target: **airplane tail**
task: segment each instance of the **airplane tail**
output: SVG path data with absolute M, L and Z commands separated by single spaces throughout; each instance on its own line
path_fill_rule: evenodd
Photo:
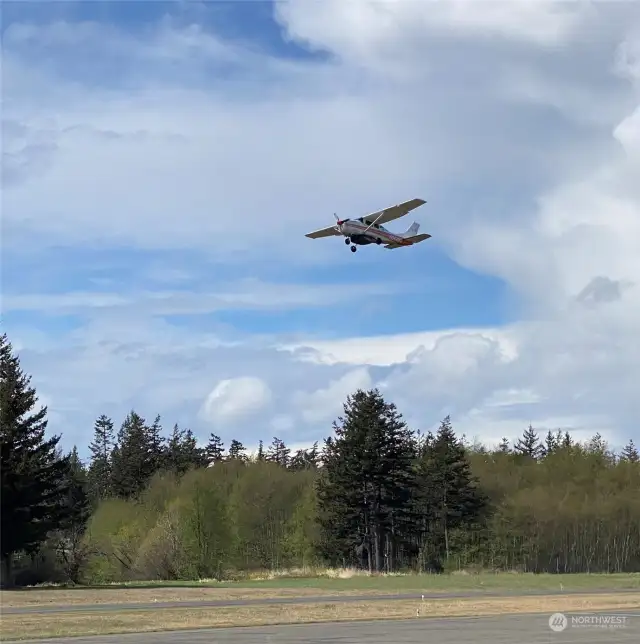
M 420 223 L 414 222 L 408 229 L 407 231 L 402 234 L 402 237 L 407 238 L 415 236 L 417 234 L 420 227 Z

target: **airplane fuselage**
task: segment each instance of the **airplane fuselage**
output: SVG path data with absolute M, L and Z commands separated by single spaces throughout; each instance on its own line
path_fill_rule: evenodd
M 384 243 L 405 244 L 409 245 L 401 235 L 393 234 L 382 226 L 375 224 L 371 226 L 357 219 L 346 221 L 337 227 L 340 232 L 347 240 L 356 245 L 382 244 Z

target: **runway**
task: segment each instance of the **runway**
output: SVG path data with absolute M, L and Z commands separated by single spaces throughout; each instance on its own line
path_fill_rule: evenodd
M 258 627 L 243 627 L 104 636 L 61 638 L 30 641 L 39 644 L 208 644 L 293 644 L 456 644 L 614 644 L 628 644 L 640 642 L 640 612 L 634 614 L 613 612 L 606 615 L 623 615 L 625 624 L 618 628 L 571 625 L 571 613 L 567 614 L 569 621 L 564 631 L 555 632 L 549 627 L 549 614 L 444 619 L 428 618 L 407 620 L 331 623 Z
M 45 606 L 41 605 L 2 608 L 1 615 L 22 614 L 35 614 L 97 612 L 193 608 L 224 607 L 261 605 L 331 603 L 390 601 L 403 601 L 421 599 L 422 593 L 413 593 L 378 595 L 338 595 L 291 597 L 224 600 L 198 600 L 161 602 L 78 604 Z M 604 593 L 611 594 L 637 593 L 639 589 L 611 590 L 590 589 L 577 591 L 546 590 L 524 591 L 471 591 L 455 593 L 424 593 L 424 599 L 450 599 L 506 597 L 564 596 L 587 595 Z

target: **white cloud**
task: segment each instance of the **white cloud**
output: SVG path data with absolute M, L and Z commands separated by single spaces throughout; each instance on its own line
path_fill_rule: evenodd
M 359 63 L 374 61 L 379 63 L 383 53 L 399 51 L 402 41 L 413 47 L 419 38 L 457 35 L 479 38 L 502 38 L 540 45 L 561 45 L 574 35 L 579 27 L 598 18 L 595 6 L 582 2 L 559 2 L 544 0 L 518 0 L 511 2 L 502 2 L 470 0 L 440 0 L 420 2 L 355 3 L 329 0 L 319 3 L 310 3 L 303 0 L 291 0 L 278 5 L 278 14 L 291 37 L 321 48 L 328 48 Z
M 373 383 L 367 368 L 361 368 L 347 372 L 339 378 L 330 382 L 326 387 L 320 388 L 312 392 L 299 391 L 294 394 L 292 402 L 297 407 L 302 418 L 307 423 L 313 425 L 323 424 L 330 426 L 332 420 L 341 414 L 343 404 L 348 396 L 359 389 L 367 390 L 371 388 Z
M 208 421 L 214 423 L 224 423 L 253 414 L 262 409 L 271 399 L 271 392 L 267 384 L 259 378 L 248 376 L 221 380 L 207 397 L 202 408 L 202 416 Z
M 60 294 L 11 294 L 3 298 L 4 311 L 42 311 L 66 313 L 108 308 L 112 312 L 118 310 L 142 310 L 151 315 L 201 314 L 225 310 L 278 310 L 320 307 L 354 301 L 354 296 L 360 298 L 380 296 L 399 291 L 398 286 L 381 282 L 362 284 L 272 284 L 254 279 L 227 285 L 223 292 L 161 291 L 122 293 L 72 291 Z
M 204 436 L 211 422 L 224 422 L 227 434 L 251 445 L 272 430 L 296 441 L 323 437 L 352 389 L 380 385 L 414 424 L 426 429 L 450 412 L 459 431 L 496 441 L 529 425 L 569 426 L 586 435 L 597 430 L 620 443 L 637 434 L 640 339 L 640 5 L 632 3 L 543 2 L 476 3 L 438 2 L 354 3 L 299 1 L 277 7 L 290 36 L 334 55 L 328 62 L 287 62 L 250 51 L 197 28 L 180 28 L 166 21 L 137 38 L 97 25 L 12 26 L 4 37 L 4 236 L 11 248 L 55 246 L 123 245 L 138 249 L 198 249 L 216 260 L 207 292 L 134 290 L 55 294 L 20 288 L 2 302 L 7 310 L 91 313 L 88 325 L 53 343 L 47 333 L 20 328 L 15 341 L 60 424 L 74 427 L 71 440 L 86 441 L 85 429 L 100 412 L 122 414 L 133 404 L 193 426 Z M 239 264 L 250 268 L 257 259 L 302 283 L 312 262 L 322 271 L 353 259 L 341 244 L 305 242 L 303 232 L 332 221 L 332 213 L 360 213 L 418 193 L 428 198 L 425 229 L 435 234 L 428 252 L 445 251 L 462 265 L 499 278 L 511 289 L 511 324 L 348 338 L 335 327 L 311 337 L 228 338 L 216 325 L 204 333 L 175 326 L 152 316 L 256 309 L 273 310 L 324 306 L 369 297 L 391 298 L 404 256 L 358 253 L 358 263 L 388 261 L 390 280 L 367 287 L 357 267 L 340 275 L 352 284 L 305 286 L 230 279 Z M 418 259 L 397 282 L 403 286 L 429 279 Z M 411 295 L 401 304 L 414 329 L 419 315 Z M 126 87 L 118 84 L 112 70 L 127 59 Z M 229 382 L 210 404 L 212 382 Z M 101 73 L 97 87 L 86 74 L 93 64 Z M 238 407 L 254 415 L 248 422 L 232 414 Z

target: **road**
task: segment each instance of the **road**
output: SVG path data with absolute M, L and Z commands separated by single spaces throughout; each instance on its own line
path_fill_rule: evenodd
M 40 644 L 211 644 L 326 644 L 555 644 L 634 644 L 640 641 L 640 612 L 632 615 L 627 614 L 624 626 L 619 628 L 576 627 L 570 624 L 563 632 L 555 632 L 550 629 L 548 615 L 521 615 L 472 618 L 426 619 L 332 623 L 259 627 L 244 627 L 105 636 L 62 638 L 31 641 Z
M 104 612 L 140 610 L 223 607 L 283 604 L 331 603 L 415 600 L 421 597 L 420 593 L 373 595 L 347 595 L 290 597 L 225 600 L 198 600 L 163 602 L 81 604 L 59 605 L 39 605 L 19 607 L 2 607 L 1 615 L 20 614 L 39 614 L 79 612 Z M 527 591 L 473 591 L 454 593 L 424 593 L 425 599 L 457 599 L 479 597 L 517 597 L 558 595 L 561 596 L 587 594 L 614 593 L 618 594 L 637 593 L 638 589 L 619 590 L 603 589 L 592 589 L 576 591 L 545 590 Z

